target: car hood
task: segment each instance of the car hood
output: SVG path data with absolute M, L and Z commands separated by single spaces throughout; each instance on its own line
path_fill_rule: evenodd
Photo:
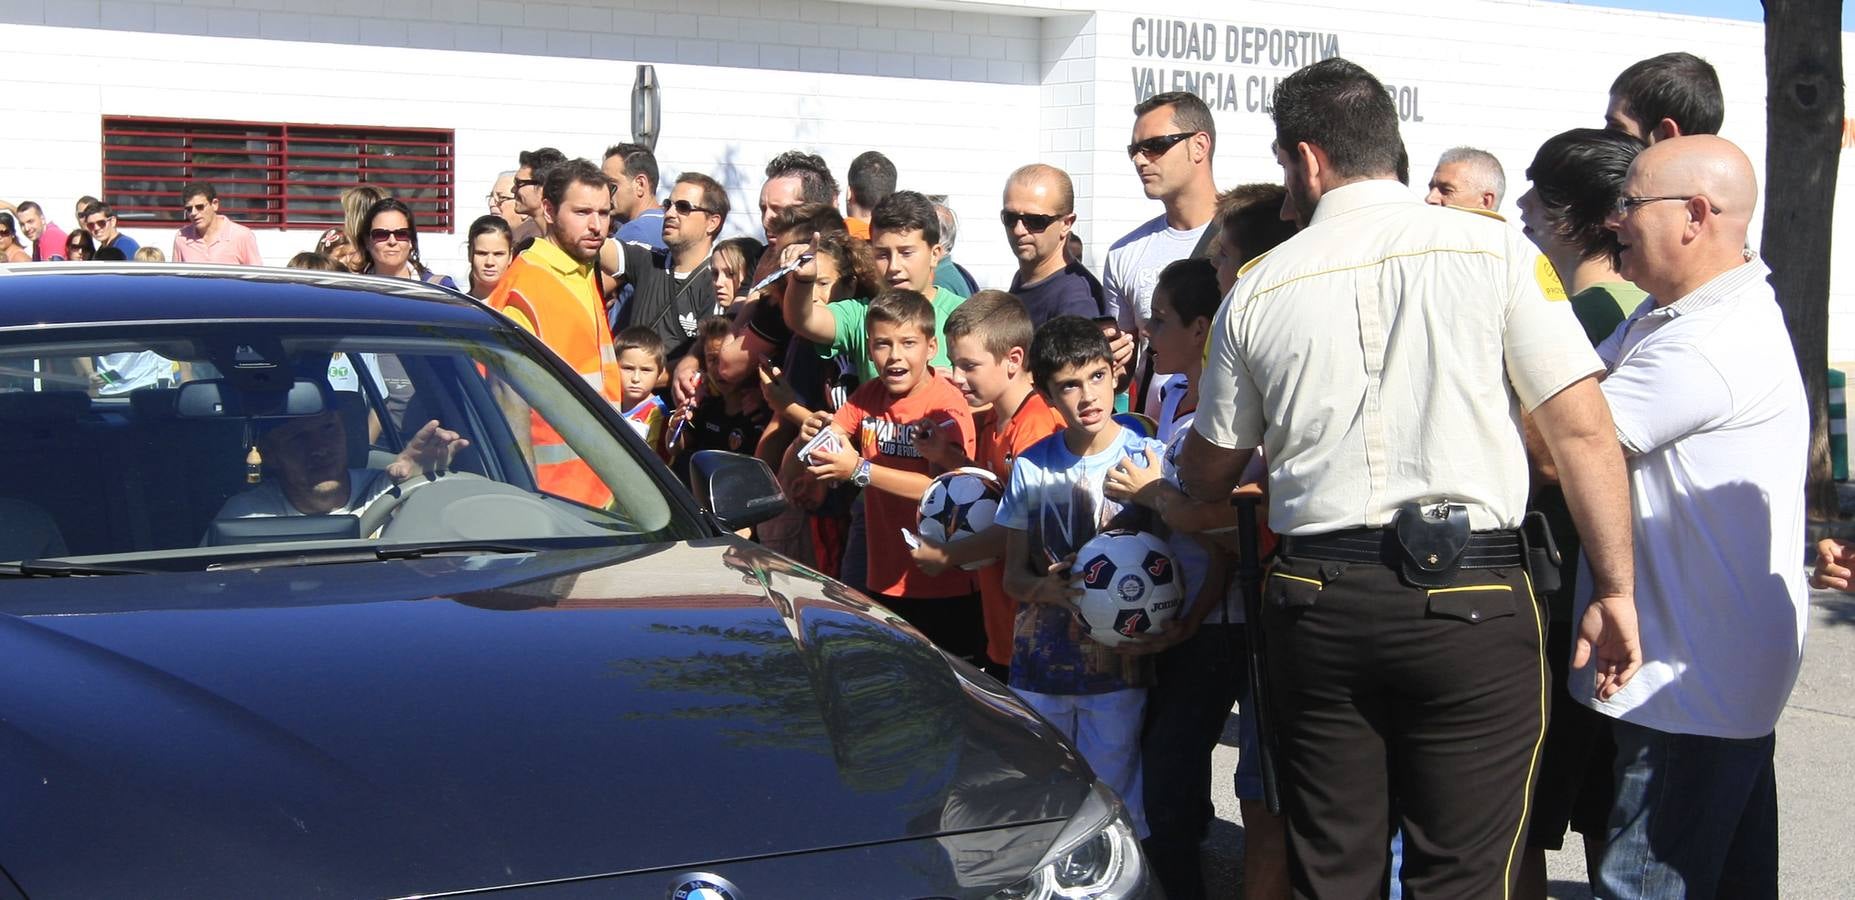
M 1066 817 L 1078 808 L 1090 776 L 1074 753 L 995 681 L 948 660 L 881 606 L 754 545 L 727 538 L 678 545 L 182 574 L 0 582 L 0 867 L 30 896 L 394 895 L 537 883 L 897 841 Z

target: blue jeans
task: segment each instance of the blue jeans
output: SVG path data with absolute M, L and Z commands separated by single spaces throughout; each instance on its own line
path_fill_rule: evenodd
M 1617 720 L 1614 726 L 1616 745 L 1616 796 L 1608 824 L 1608 843 L 1596 879 L 1596 895 L 1615 900 L 1707 900 L 1714 897 L 1753 900 L 1778 897 L 1778 833 L 1774 762 L 1775 735 L 1742 740 L 1669 733 Z

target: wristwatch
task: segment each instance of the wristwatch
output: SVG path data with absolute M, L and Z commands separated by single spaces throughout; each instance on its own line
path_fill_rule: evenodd
M 869 460 L 865 459 L 859 461 L 853 471 L 852 479 L 853 483 L 860 487 L 868 487 L 871 483 L 870 473 L 871 465 Z

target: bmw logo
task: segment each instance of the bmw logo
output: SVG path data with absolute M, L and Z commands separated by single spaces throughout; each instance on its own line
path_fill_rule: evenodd
M 737 888 L 727 880 L 715 874 L 697 872 L 680 875 L 668 892 L 669 900 L 741 900 L 741 896 Z

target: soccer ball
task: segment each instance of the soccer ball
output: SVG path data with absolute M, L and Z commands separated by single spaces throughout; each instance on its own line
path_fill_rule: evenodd
M 1002 495 L 997 478 L 990 472 L 982 469 L 966 467 L 939 475 L 924 493 L 918 507 L 918 533 L 943 543 L 968 537 L 989 528 L 993 523 Z M 965 565 L 966 570 L 975 570 L 992 562 L 988 560 Z
M 1084 594 L 1076 602 L 1091 639 L 1111 647 L 1140 635 L 1157 632 L 1180 612 L 1183 600 L 1182 579 L 1165 543 L 1152 534 L 1115 528 L 1101 533 L 1086 543 L 1077 554 L 1079 582 Z

